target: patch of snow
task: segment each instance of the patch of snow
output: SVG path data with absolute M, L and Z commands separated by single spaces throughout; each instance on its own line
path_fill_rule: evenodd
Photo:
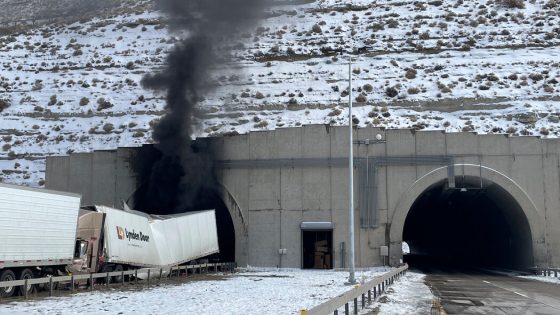
M 403 277 L 396 281 L 392 285 L 387 288 L 386 293 L 382 295 L 373 303 L 360 312 L 360 314 L 371 314 L 370 312 L 374 309 L 374 314 L 393 315 L 420 314 L 430 314 L 432 305 L 433 295 L 428 287 L 424 282 L 425 274 L 409 271 Z
M 521 278 L 539 281 L 550 283 L 559 284 L 560 286 L 560 278 L 550 277 L 540 276 L 535 275 L 531 276 L 518 276 Z
M 139 291 L 129 291 L 114 290 L 106 292 L 81 293 L 69 296 L 22 302 L 16 302 L 0 305 L 0 313 L 21 314 L 97 314 L 101 313 L 120 314 L 269 314 L 299 314 L 302 309 L 309 309 L 341 294 L 351 288 L 344 284 L 349 274 L 344 271 L 256 268 L 248 268 L 240 272 L 223 278 L 217 276 L 215 280 L 194 281 L 176 285 L 164 285 Z M 367 281 L 391 269 L 382 267 L 357 271 L 356 276 L 359 281 Z

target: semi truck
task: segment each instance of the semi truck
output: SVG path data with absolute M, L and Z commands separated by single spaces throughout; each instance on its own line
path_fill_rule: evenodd
M 107 272 L 126 270 L 141 267 L 159 267 L 174 266 L 214 254 L 219 252 L 215 214 L 214 210 L 197 211 L 171 215 L 152 215 L 129 209 L 122 210 L 104 206 L 83 207 L 80 213 L 75 250 L 75 258 L 73 262 L 67 269 L 71 273 Z
M 102 206 L 80 207 L 81 195 L 48 190 L 0 184 L 0 281 L 6 281 L 58 275 L 116 271 L 148 267 L 175 266 L 219 252 L 215 214 L 214 210 L 197 211 L 171 215 L 152 215 L 129 209 L 125 205 L 123 210 Z M 25 288 L 17 287 L 0 288 L 0 296 L 6 297 L 35 290 L 35 286 L 30 285 Z
M 57 274 L 64 271 L 67 265 L 72 263 L 74 256 L 74 246 L 76 238 L 77 223 L 80 207 L 81 195 L 9 185 L 0 183 L 0 281 L 21 280 Z M 16 291 L 31 290 L 35 289 L 31 286 L 27 288 L 18 288 L 14 287 L 0 288 L 0 295 L 5 298 L 14 295 Z

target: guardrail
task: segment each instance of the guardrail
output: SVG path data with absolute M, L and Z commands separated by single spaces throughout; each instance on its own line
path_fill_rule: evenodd
M 234 272 L 236 267 L 236 263 L 207 263 L 205 264 L 184 265 L 156 268 L 146 268 L 98 273 L 80 274 L 73 274 L 65 276 L 58 276 L 20 280 L 6 281 L 0 282 L 0 288 L 13 287 L 18 287 L 22 286 L 27 287 L 32 285 L 45 284 L 49 292 L 49 296 L 53 296 L 53 291 L 56 284 L 61 283 L 68 284 L 71 292 L 77 291 L 76 285 L 85 280 L 90 291 L 99 286 L 105 287 L 112 283 L 119 284 L 123 286 L 127 283 L 137 283 L 141 281 L 148 284 L 155 279 L 161 281 L 163 277 L 183 276 L 187 278 L 191 269 L 195 274 L 198 269 L 198 274 L 207 273 L 212 268 L 214 272 Z M 24 293 L 24 298 L 27 299 L 29 294 L 28 290 L 22 290 Z M 103 280 L 103 283 L 96 283 L 97 278 Z
M 349 291 L 341 295 L 323 303 L 309 310 L 305 310 L 300 313 L 303 315 L 312 315 L 339 314 L 339 309 L 344 308 L 344 315 L 350 315 L 350 304 L 353 303 L 353 314 L 358 314 L 359 308 L 359 299 L 361 299 L 361 309 L 365 309 L 366 303 L 370 304 L 385 291 L 386 287 L 405 274 L 408 269 L 408 265 L 407 264 L 375 278 L 361 285 L 356 286 Z
M 557 279 L 560 272 L 560 268 L 544 267 L 545 268 L 535 267 L 530 269 L 536 274 L 534 275 L 550 276 L 554 275 Z

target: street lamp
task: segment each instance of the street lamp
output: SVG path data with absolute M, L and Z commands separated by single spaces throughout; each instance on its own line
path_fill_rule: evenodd
M 354 204 L 353 199 L 354 195 L 353 188 L 353 136 L 352 103 L 352 57 L 350 54 L 349 59 L 349 117 L 349 186 L 349 224 L 348 228 L 349 232 L 349 248 L 348 252 L 349 256 L 349 273 L 348 284 L 356 284 L 355 275 L 354 235 Z

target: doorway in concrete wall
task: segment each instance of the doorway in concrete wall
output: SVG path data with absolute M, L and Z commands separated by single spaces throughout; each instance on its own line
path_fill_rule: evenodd
M 533 265 L 531 229 L 524 211 L 509 193 L 497 184 L 477 177 L 465 177 L 456 177 L 456 187 L 449 188 L 446 179 L 434 184 L 422 193 L 416 200 L 409 211 L 404 224 L 403 239 L 409 246 L 411 252 L 403 257 L 405 261 L 416 267 L 485 268 L 498 268 L 524 270 Z
M 333 269 L 333 263 L 332 230 L 302 230 L 302 269 Z

